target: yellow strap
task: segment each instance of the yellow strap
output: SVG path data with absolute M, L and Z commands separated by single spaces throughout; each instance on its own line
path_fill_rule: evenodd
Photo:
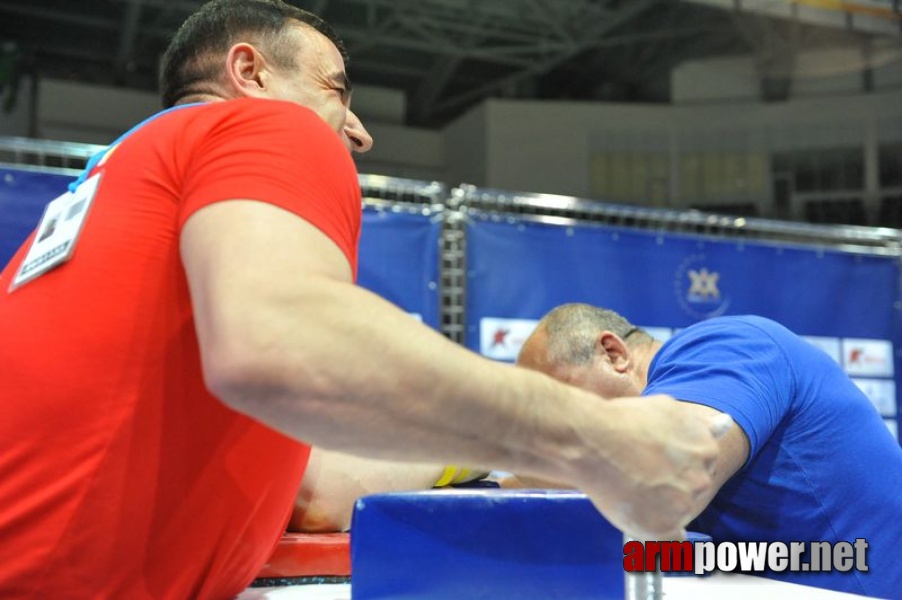
M 436 482 L 433 487 L 444 487 L 450 484 L 455 478 L 459 470 L 457 466 L 451 465 L 445 466 L 445 468 L 441 476 Z
M 447 465 L 442 474 L 433 487 L 444 487 L 454 483 L 458 483 L 466 479 L 471 473 L 469 469 L 462 469 L 454 465 Z

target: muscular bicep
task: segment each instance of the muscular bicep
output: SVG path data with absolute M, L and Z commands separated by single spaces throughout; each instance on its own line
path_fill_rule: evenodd
M 181 232 L 180 249 L 192 300 L 197 332 L 208 385 L 218 370 L 248 359 L 253 352 L 270 352 L 278 349 L 280 339 L 300 315 L 315 316 L 319 288 L 351 283 L 351 269 L 345 255 L 331 239 L 313 225 L 294 214 L 273 205 L 249 200 L 233 200 L 214 203 L 200 209 L 187 220 Z
M 265 282 L 267 288 L 295 283 L 289 276 L 309 274 L 320 275 L 350 282 L 351 272 L 347 259 L 335 243 L 321 231 L 299 216 L 271 204 L 250 200 L 232 200 L 215 203 L 202 208 L 188 218 L 182 230 L 180 241 L 181 255 L 190 283 L 200 285 L 238 285 L 247 280 Z

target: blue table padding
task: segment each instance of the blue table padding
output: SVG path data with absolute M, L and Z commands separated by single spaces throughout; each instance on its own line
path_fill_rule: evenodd
M 560 599 L 565 600 L 620 600 L 624 599 L 623 534 L 602 517 L 583 493 L 564 491 L 462 489 L 369 495 L 356 501 L 351 530 L 351 575 L 353 600 L 520 600 Z

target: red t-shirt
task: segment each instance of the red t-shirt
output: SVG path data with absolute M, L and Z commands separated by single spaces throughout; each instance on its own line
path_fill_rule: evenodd
M 229 199 L 254 199 L 280 206 L 319 227 L 345 254 L 355 273 L 360 222 L 360 193 L 353 161 L 335 133 L 310 110 L 286 102 L 245 99 L 184 108 L 159 116 L 126 138 L 96 171 L 103 173 L 72 260 L 10 293 L 6 290 L 25 253 L 22 247 L 0 278 L 0 597 L 150 599 L 229 598 L 243 590 L 259 571 L 283 531 L 306 464 L 309 448 L 225 407 L 204 387 L 188 287 L 179 254 L 179 231 L 189 215 L 208 204 Z

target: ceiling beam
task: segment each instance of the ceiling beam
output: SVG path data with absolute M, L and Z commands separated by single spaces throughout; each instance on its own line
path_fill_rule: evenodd
M 435 108 L 436 113 L 454 110 L 461 106 L 488 96 L 500 89 L 525 78 L 546 72 L 555 66 L 603 41 L 606 35 L 634 19 L 659 4 L 659 0 L 632 0 L 623 7 L 601 22 L 591 23 L 583 30 L 584 36 L 583 41 L 567 51 L 543 61 L 538 61 L 516 73 L 506 77 L 498 79 L 448 98 L 438 103 Z
M 25 6 L 21 4 L 12 2 L 0 2 L 0 13 L 6 13 L 19 16 L 49 21 L 56 21 L 94 28 L 111 30 L 117 28 L 117 21 L 109 18 L 88 16 L 80 13 L 55 10 L 33 6 Z
M 348 51 L 352 53 L 361 53 L 380 47 L 396 48 L 404 50 L 412 50 L 439 55 L 447 55 L 462 59 L 474 59 L 486 62 L 517 67 L 527 67 L 535 62 L 536 49 L 528 46 L 524 46 L 517 48 L 505 48 L 502 52 L 476 47 L 470 48 L 417 39 L 392 35 L 375 36 L 369 31 L 357 28 L 340 28 L 340 34 L 343 39 L 353 44 Z
M 544 3 L 547 11 L 525 10 L 523 2 L 478 1 L 464 2 L 457 0 L 445 2 L 434 0 L 342 0 L 347 4 L 362 4 L 369 7 L 377 6 L 387 11 L 404 15 L 415 15 L 432 20 L 433 28 L 442 28 L 452 30 L 472 30 L 478 21 L 484 34 L 527 41 L 538 35 L 551 38 L 559 24 L 611 18 L 616 12 L 599 6 L 595 0 L 556 0 Z M 549 14 L 553 22 L 549 22 Z

